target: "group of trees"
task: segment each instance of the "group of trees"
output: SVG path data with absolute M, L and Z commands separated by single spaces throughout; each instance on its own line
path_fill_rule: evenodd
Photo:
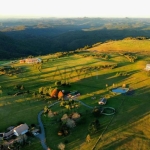
M 64 101 L 64 100 L 60 102 L 60 106 L 63 107 L 64 107 L 69 110 L 71 109 L 78 108 L 79 108 L 79 104 L 73 100 Z
M 98 53 L 94 53 L 96 54 L 89 54 L 91 55 L 87 54 L 84 54 L 81 56 L 86 57 L 90 57 L 103 59 L 108 60 L 110 56 L 106 54 Z
M 39 94 L 44 95 L 50 96 L 52 98 L 56 98 L 60 99 L 63 98 L 63 94 L 62 91 L 57 88 L 58 87 L 54 88 L 50 87 L 51 88 L 44 87 L 40 87 L 39 90 Z
M 135 59 L 136 61 L 138 57 L 136 56 L 134 56 L 130 54 L 125 54 L 127 55 L 123 55 L 131 62 L 135 62 Z
M 122 55 L 127 58 L 130 62 L 135 62 L 138 58 L 138 57 L 131 53 L 120 53 L 120 55 Z
M 8 66 L 4 66 L 0 67 L 0 75 L 4 75 L 11 76 L 21 73 L 22 73 L 22 69 L 20 67 Z
M 127 72 L 118 72 L 117 71 L 116 76 L 129 76 L 129 73 Z
M 83 67 L 79 69 L 77 69 L 78 73 L 85 72 L 86 72 L 86 73 L 91 71 L 94 70 L 107 69 L 113 69 L 117 67 L 119 65 L 115 64 L 103 64 L 103 65 L 89 66 Z
M 79 123 L 81 115 L 79 113 L 75 112 L 68 115 L 69 114 L 63 114 L 63 116 L 61 118 L 60 127 L 59 125 L 58 134 L 60 136 L 66 136 L 70 133 L 70 129 L 74 128 L 77 124 L 78 121 Z
M 90 123 L 89 126 L 88 130 L 90 134 L 96 133 L 100 128 L 100 124 L 98 119 L 96 119 Z

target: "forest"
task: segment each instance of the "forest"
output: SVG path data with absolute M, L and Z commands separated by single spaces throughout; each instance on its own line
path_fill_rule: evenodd
M 117 40 L 122 39 L 128 37 L 134 37 L 143 36 L 149 38 L 150 32 L 150 25 L 149 27 L 150 20 L 145 18 L 146 19 L 136 18 L 88 18 L 59 18 L 23 19 L 18 19 L 0 20 L 0 59 L 14 59 L 24 57 L 31 55 L 37 56 L 41 55 L 50 54 L 57 52 L 71 51 L 82 48 L 87 45 L 90 47 L 94 44 L 98 42 L 104 42 L 108 40 Z

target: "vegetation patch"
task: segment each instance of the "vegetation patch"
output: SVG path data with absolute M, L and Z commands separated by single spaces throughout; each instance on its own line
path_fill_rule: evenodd
M 142 69 L 144 70 L 148 58 L 146 53 L 140 54 L 140 59 L 136 59 L 134 63 L 127 62 L 116 50 L 115 55 L 111 51 L 110 59 L 106 60 L 98 59 L 94 57 L 78 57 L 74 54 L 56 59 L 54 55 L 40 56 L 43 61 L 40 71 L 32 65 L 15 63 L 12 68 L 23 68 L 24 71 L 16 75 L 10 76 L 1 75 L 0 78 L 0 132 L 5 131 L 6 128 L 19 122 L 25 122 L 28 124 L 34 124 L 38 125 L 37 118 L 38 113 L 43 109 L 42 120 L 46 134 L 46 144 L 52 149 L 56 149 L 65 148 L 66 150 L 91 149 L 96 144 L 96 149 L 117 149 L 118 147 L 121 149 L 129 149 L 128 145 L 130 145 L 132 149 L 149 149 L 149 141 L 150 135 L 147 131 L 149 124 L 149 101 L 148 101 L 150 89 L 150 79 Z M 112 107 L 116 110 L 114 116 L 107 116 L 100 113 L 98 102 L 103 97 L 108 98 L 105 107 Z M 22 148 L 24 150 L 36 149 L 37 150 L 42 150 L 42 148 L 39 140 L 35 138 L 31 139 L 29 144 Z M 114 94 L 109 90 L 117 87 L 127 86 L 134 91 L 134 93 L 120 94 Z M 123 45 L 125 41 L 133 44 L 133 40 L 123 40 L 121 41 L 111 41 L 112 46 L 117 42 L 122 42 Z M 74 100 L 74 95 L 71 95 L 74 91 L 79 91 L 80 95 Z M 82 51 L 82 55 L 88 53 L 93 56 L 93 50 L 86 52 Z M 126 53 L 133 56 L 140 52 L 134 50 L 134 54 Z M 64 95 L 67 95 L 71 93 L 68 100 L 65 99 Z M 49 108 L 49 106 L 55 102 L 59 103 Z M 105 46 L 102 44 L 93 48 L 97 50 L 99 46 Z M 111 113 L 111 110 L 105 110 L 106 113 Z M 9 68 L 2 68 L 9 72 Z M 139 42 L 143 41 L 144 43 L 149 41 L 139 40 Z M 100 51 L 105 55 L 107 52 Z M 120 52 L 124 54 L 125 50 Z M 98 143 L 95 142 L 99 139 L 100 139 Z M 52 59 L 56 61 L 48 61 Z M 109 42 L 104 44 L 111 44 Z M 137 145 L 134 143 L 140 143 Z

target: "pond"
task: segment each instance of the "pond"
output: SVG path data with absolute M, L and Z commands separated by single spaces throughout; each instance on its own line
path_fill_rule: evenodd
M 128 92 L 129 88 L 124 88 L 120 87 L 118 88 L 112 89 L 112 92 L 119 93 L 124 93 Z

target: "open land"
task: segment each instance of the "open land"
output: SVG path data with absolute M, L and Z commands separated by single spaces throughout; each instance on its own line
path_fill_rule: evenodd
M 100 123 L 100 129 L 95 133 L 91 135 L 91 139 L 88 144 L 85 139 L 88 133 L 88 126 L 95 118 L 92 114 L 90 109 L 80 104 L 78 108 L 71 109 L 67 109 L 57 104 L 49 109 L 58 112 L 57 116 L 50 118 L 46 115 L 42 115 L 42 120 L 45 128 L 47 145 L 52 149 L 56 150 L 60 141 L 66 144 L 65 150 L 70 150 L 101 149 L 106 150 L 115 149 L 113 150 L 127 149 L 131 150 L 136 149 L 148 150 L 150 146 L 150 132 L 149 128 L 150 120 L 149 102 L 150 90 L 150 78 L 144 68 L 150 61 L 149 53 L 150 55 L 150 40 L 123 40 L 121 41 L 112 41 L 101 44 L 86 51 L 82 51 L 72 54 L 70 53 L 61 57 L 58 57 L 58 53 L 39 57 L 43 60 L 43 64 L 21 64 L 17 62 L 9 64 L 13 68 L 20 68 L 21 71 L 17 74 L 8 73 L 0 76 L 1 95 L 0 96 L 0 131 L 4 130 L 9 126 L 18 124 L 20 122 L 25 122 L 28 124 L 38 124 L 37 119 L 37 115 L 45 107 L 58 100 L 54 100 L 47 96 L 41 97 L 39 94 L 39 88 L 44 87 L 48 88 L 56 86 L 54 82 L 59 81 L 70 83 L 71 87 L 61 87 L 59 88 L 71 91 L 74 90 L 78 90 L 81 94 L 79 100 L 92 107 L 98 106 L 98 102 L 101 97 L 105 97 L 108 101 L 106 106 L 116 108 L 116 113 L 112 116 L 101 115 L 98 119 Z M 57 121 L 61 118 L 64 113 L 69 113 L 73 112 L 77 112 L 83 115 L 83 121 L 71 130 L 69 136 L 58 136 L 57 134 L 59 125 Z M 131 95 L 121 94 L 115 94 L 111 92 L 112 88 L 121 86 L 124 84 L 135 92 Z M 22 149 L 27 150 L 31 149 L 41 150 L 42 148 L 38 139 L 34 138 L 31 140 L 31 144 L 24 147 Z M 30 92 L 14 96 L 17 91 L 16 85 L 23 85 L 25 90 Z M 129 59 L 127 55 L 132 57 L 135 60 Z M 95 99 L 91 99 L 94 95 Z M 110 66 L 116 66 L 113 68 Z

